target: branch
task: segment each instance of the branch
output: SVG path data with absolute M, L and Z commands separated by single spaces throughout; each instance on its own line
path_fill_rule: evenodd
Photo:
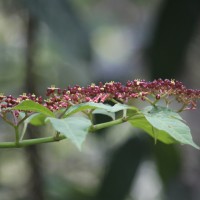
M 1 142 L 0 144 L 0 148 L 17 148 L 24 147 L 32 145 L 40 144 L 45 143 L 56 142 L 67 138 L 63 135 L 59 135 L 59 137 L 56 137 L 54 136 L 41 138 L 31 139 L 20 141 L 20 142 L 16 144 L 16 142 Z
M 120 118 L 119 119 L 107 122 L 95 125 L 92 125 L 90 128 L 90 132 L 94 132 L 98 130 L 112 126 L 126 122 L 130 119 L 134 119 L 144 117 L 140 114 L 136 114 L 138 115 L 129 116 Z
M 103 123 L 95 125 L 92 125 L 90 128 L 90 132 L 94 132 L 101 129 L 109 127 L 115 125 L 120 124 L 127 121 L 127 118 L 125 117 L 123 118 L 122 118 L 108 122 Z

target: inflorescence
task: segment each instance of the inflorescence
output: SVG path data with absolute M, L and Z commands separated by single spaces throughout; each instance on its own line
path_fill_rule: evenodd
M 147 101 L 154 106 L 161 98 L 165 100 L 166 104 L 170 104 L 174 100 L 182 104 L 180 111 L 191 109 L 195 109 L 197 106 L 197 101 L 200 97 L 200 90 L 187 89 L 181 82 L 174 80 L 170 80 L 166 79 L 164 80 L 160 79 L 149 82 L 143 80 L 139 80 L 138 79 L 131 81 L 127 81 L 126 86 L 119 82 L 108 82 L 104 84 L 101 82 L 97 85 L 93 83 L 86 87 L 82 87 L 78 85 L 73 86 L 63 90 L 54 86 L 47 88 L 46 97 L 48 98 L 44 99 L 40 96 L 38 97 L 33 94 L 27 94 L 25 93 L 16 98 L 10 95 L 6 96 L 0 93 L 0 112 L 5 113 L 9 111 L 9 109 L 17 105 L 21 102 L 25 100 L 31 100 L 38 103 L 43 105 L 52 111 L 56 111 L 62 108 L 68 108 L 73 105 L 88 102 L 103 103 L 109 101 L 117 102 L 122 103 L 127 103 L 131 99 L 135 99 L 137 98 L 143 101 Z

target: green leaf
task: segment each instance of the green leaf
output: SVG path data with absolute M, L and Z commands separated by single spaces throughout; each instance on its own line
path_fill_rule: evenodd
M 148 107 L 144 108 L 142 112 L 147 116 L 150 116 L 148 115 L 153 116 L 151 115 L 159 117 L 159 115 L 162 116 L 168 117 L 172 119 L 177 119 L 183 121 L 184 121 L 180 115 L 176 112 L 173 111 L 168 108 L 160 106 L 153 107 L 151 106 L 146 106 Z
M 193 140 L 191 134 L 190 129 L 183 121 L 181 117 L 178 113 L 172 111 L 164 107 L 149 107 L 144 110 L 145 117 L 151 125 L 159 130 L 167 132 L 169 135 L 177 141 L 183 144 L 188 144 L 198 149 L 200 148 L 193 142 Z
M 94 114 L 99 114 L 106 115 L 110 117 L 114 120 L 115 120 L 115 113 L 107 111 L 107 110 L 100 109 L 96 109 L 91 113 Z
M 26 132 L 28 124 L 31 124 L 37 126 L 45 125 L 45 120 L 47 116 L 43 114 L 39 113 L 35 113 L 31 115 L 25 120 L 24 120 L 23 124 L 24 124 L 23 128 L 21 132 L 20 140 L 23 140 L 23 138 Z M 23 118 L 25 117 L 25 114 L 22 112 L 20 112 L 20 117 Z
M 136 112 L 138 112 L 138 109 L 136 107 L 125 105 L 127 104 L 123 104 L 117 103 L 119 104 L 115 104 L 113 107 L 109 108 L 109 110 L 107 111 L 113 112 L 117 112 L 121 110 L 128 110 L 128 109 L 132 110 Z
M 50 121 L 55 130 L 61 133 L 67 137 L 69 139 L 77 146 L 79 150 L 81 150 L 81 146 L 83 142 L 84 142 L 90 127 L 92 125 L 90 120 L 83 117 L 70 117 L 62 119 L 58 119 L 50 117 L 48 117 L 47 120 Z
M 65 116 L 68 116 L 76 113 L 82 111 L 90 109 L 101 109 L 105 110 L 109 112 L 116 112 L 122 110 L 128 109 L 137 110 L 137 108 L 123 104 L 115 104 L 114 106 L 108 105 L 106 105 L 102 103 L 86 102 L 88 103 L 83 103 L 76 105 L 72 106 L 66 111 Z
M 35 126 L 40 126 L 45 125 L 45 120 L 47 116 L 41 113 L 35 113 L 33 114 L 25 120 L 25 123 L 29 124 L 28 123 Z
M 138 113 L 138 109 L 132 106 L 130 106 L 123 104 L 115 104 L 114 106 L 110 106 L 105 109 L 107 110 L 103 109 L 96 109 L 91 113 L 96 114 L 100 114 L 110 116 L 114 121 L 116 117 L 115 116 L 115 112 L 117 112 L 121 110 L 125 111 L 124 114 L 127 114 L 130 113 L 128 114 L 134 115 L 137 111 Z M 130 111 L 127 113 L 126 112 L 127 109 Z
M 110 109 L 108 108 L 112 106 L 108 105 L 105 105 L 102 103 L 86 102 L 88 103 L 83 103 L 76 105 L 72 106 L 67 110 L 65 114 L 66 116 L 74 114 L 78 112 L 90 109 L 98 109 L 96 108 L 102 109 L 106 109 L 104 110 Z
M 163 142 L 163 143 L 170 144 L 176 142 L 169 134 L 163 131 L 157 129 L 150 124 L 144 116 L 145 115 L 138 115 L 133 117 L 129 120 L 130 124 L 137 128 L 139 128 L 145 131 L 146 132 L 156 140 L 154 141 L 159 140 Z
M 168 144 L 170 143 L 179 142 L 182 144 L 188 144 L 198 149 L 200 148 L 193 142 L 189 127 L 183 122 L 183 120 L 179 114 L 171 110 L 164 107 L 156 107 L 148 106 L 142 111 L 143 115 L 142 114 L 140 118 L 131 118 L 130 123 L 134 126 L 143 129 L 153 137 L 163 142 Z
M 54 113 L 47 108 L 42 105 L 31 100 L 25 100 L 23 101 L 19 104 L 11 109 L 13 110 L 28 111 L 29 111 L 41 113 L 47 116 L 55 117 L 53 116 L 55 116 Z

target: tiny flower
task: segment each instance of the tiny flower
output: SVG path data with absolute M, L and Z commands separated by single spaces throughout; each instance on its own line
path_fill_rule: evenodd
M 159 93 L 158 95 L 157 93 L 156 98 L 158 100 L 161 98 Z
M 52 86 L 47 88 L 47 92 L 46 95 L 49 96 L 55 92 L 55 91 L 59 89 L 60 88 L 56 88 L 55 85 L 50 85 Z
M 0 101 L 4 99 L 6 96 L 5 97 L 3 93 L 0 93 Z
M 171 84 L 174 85 L 175 85 L 175 80 L 173 79 L 171 79 Z
M 95 86 L 95 83 L 93 83 L 89 86 L 92 88 L 96 87 Z

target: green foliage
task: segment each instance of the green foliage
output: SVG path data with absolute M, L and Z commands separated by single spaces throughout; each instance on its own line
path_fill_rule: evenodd
M 161 131 L 163 131 L 167 133 L 174 139 L 182 144 L 188 144 L 198 149 L 200 148 L 193 142 L 192 137 L 190 132 L 190 128 L 184 123 L 183 124 L 183 120 L 178 113 L 172 111 L 164 107 L 152 107 L 154 108 L 149 107 L 144 111 L 145 117 L 151 124 L 152 126 Z
M 23 101 L 19 104 L 11 109 L 13 110 L 28 111 L 29 111 L 41 113 L 45 115 L 53 117 L 55 116 L 53 112 L 52 112 L 47 108 L 40 104 L 30 100 L 25 100 Z
M 156 105 L 146 107 L 142 111 L 134 107 L 123 104 L 117 103 L 113 106 L 101 103 L 88 102 L 75 105 L 72 106 L 67 109 L 61 109 L 55 112 L 53 112 L 44 106 L 30 100 L 25 100 L 10 110 L 20 111 L 20 119 L 17 123 L 15 117 L 14 124 L 6 119 L 4 120 L 14 126 L 16 132 L 17 144 L 23 146 L 23 139 L 28 123 L 37 126 L 45 125 L 49 121 L 57 134 L 47 141 L 56 141 L 67 138 L 76 145 L 78 149 L 81 149 L 82 144 L 85 140 L 88 132 L 97 130 L 123 123 L 128 121 L 133 126 L 143 130 L 155 139 L 155 143 L 158 140 L 164 143 L 169 144 L 176 143 L 187 144 L 199 149 L 199 147 L 193 142 L 189 127 L 184 122 L 179 114 L 165 107 L 156 106 Z M 93 114 L 101 114 L 110 116 L 112 119 L 111 121 L 99 124 L 93 124 Z M 18 127 L 22 122 L 24 124 L 20 139 L 19 138 L 19 132 Z M 115 114 L 119 111 L 123 111 L 123 115 L 121 116 Z M 76 114 L 82 112 L 81 116 Z M 34 140 L 33 144 L 39 142 Z M 46 141 L 45 139 L 40 141 Z
M 68 116 L 76 113 L 82 111 L 90 109 L 97 109 L 97 108 L 106 110 L 110 108 L 111 108 L 111 106 L 103 104 L 104 103 L 99 103 L 89 102 L 87 103 L 83 103 L 76 105 L 72 106 L 66 111 L 65 116 Z
M 50 121 L 53 127 L 56 131 L 61 133 L 63 134 L 68 138 L 77 146 L 80 151 L 81 147 L 81 146 L 85 139 L 91 125 L 91 121 L 90 120 L 83 117 L 70 117 L 62 119 L 58 119 L 49 117 L 48 116 L 47 121 Z
M 35 126 L 40 126 L 45 125 L 45 120 L 47 116 L 42 113 L 35 113 L 33 114 L 27 118 L 24 122 L 25 123 L 27 123 L 28 125 L 28 123 Z
M 148 133 L 157 140 L 157 139 L 167 144 L 174 143 L 178 142 L 182 144 L 188 144 L 198 149 L 200 148 L 193 142 L 189 127 L 185 124 L 179 114 L 171 110 L 164 107 L 153 106 L 148 106 L 142 111 L 143 115 L 142 117 L 136 118 L 133 117 L 130 121 L 130 123 L 134 126 L 142 129 L 146 132 Z
M 76 105 L 72 106 L 66 111 L 65 116 L 68 116 L 76 113 L 82 111 L 90 109 L 94 110 L 97 109 L 101 109 L 105 115 L 105 112 L 103 111 L 112 112 L 116 112 L 121 110 L 128 109 L 137 110 L 136 108 L 129 106 L 128 106 L 124 104 L 118 104 L 120 103 L 113 105 L 115 106 L 107 105 L 106 105 L 102 103 L 86 102 L 88 103 L 83 103 Z
M 91 113 L 94 114 L 98 114 L 105 115 L 109 116 L 112 120 L 115 120 L 115 113 L 111 112 L 101 109 L 96 109 Z
M 152 126 L 152 124 L 148 122 L 148 121 L 145 117 L 144 115 L 139 115 L 141 116 L 133 117 L 129 120 L 130 124 L 134 127 L 136 127 L 143 130 L 155 139 L 155 143 L 157 139 L 158 140 L 159 140 L 167 144 L 170 144 L 175 142 L 175 140 L 171 137 L 170 136 L 168 133 L 161 130 L 159 130 Z

